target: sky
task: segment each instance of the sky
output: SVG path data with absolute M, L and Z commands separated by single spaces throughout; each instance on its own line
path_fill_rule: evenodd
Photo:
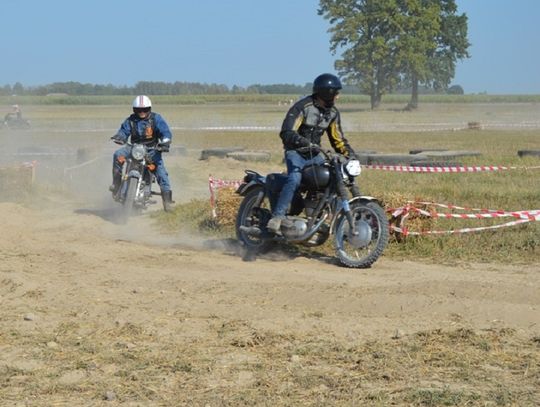
M 317 14 L 318 0 L 50 0 L 0 0 L 2 51 L 0 55 L 0 86 L 19 82 L 28 87 L 68 81 L 132 86 L 139 81 L 192 82 L 238 85 L 289 83 L 303 85 L 324 72 L 335 73 L 334 61 L 340 57 L 330 52 L 329 22 Z M 540 0 L 456 0 L 459 13 L 467 13 L 469 25 L 470 58 L 457 63 L 453 84 L 461 85 L 466 93 L 511 94 L 540 94 Z

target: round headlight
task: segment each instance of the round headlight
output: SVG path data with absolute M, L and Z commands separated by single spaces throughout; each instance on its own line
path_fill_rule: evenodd
M 138 161 L 142 160 L 144 157 L 145 153 L 145 149 L 144 145 L 139 144 L 132 146 L 131 154 L 134 159 Z
M 361 166 L 359 161 L 355 159 L 352 159 L 347 162 L 345 167 L 347 172 L 349 175 L 354 177 L 360 175 L 361 171 Z

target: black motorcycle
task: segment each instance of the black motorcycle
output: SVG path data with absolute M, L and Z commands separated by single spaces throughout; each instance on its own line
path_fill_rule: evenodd
M 275 173 L 264 176 L 247 169 L 243 182 L 236 192 L 244 197 L 240 205 L 236 220 L 236 234 L 247 250 L 252 252 L 269 250 L 275 242 L 297 243 L 307 246 L 318 246 L 324 244 L 333 233 L 336 256 L 343 265 L 353 268 L 368 268 L 380 257 L 388 242 L 389 232 L 388 218 L 380 204 L 375 198 L 368 196 L 356 196 L 349 200 L 349 194 L 354 184 L 354 180 L 361 172 L 360 162 L 335 153 L 320 151 L 325 157 L 325 162 L 321 165 L 310 165 L 303 168 L 301 186 L 296 192 L 287 215 L 283 221 L 279 232 L 273 233 L 266 227 L 285 181 L 287 175 Z
M 129 153 L 126 157 L 120 156 L 119 159 L 122 164 L 121 183 L 117 190 L 113 194 L 113 198 L 118 202 L 123 203 L 123 222 L 127 221 L 132 214 L 139 213 L 150 205 L 157 202 L 152 199 L 152 195 L 162 195 L 158 192 L 152 191 L 152 186 L 156 181 L 154 172 L 157 166 L 152 162 L 152 151 L 158 147 L 150 147 L 143 144 L 133 143 L 135 144 L 127 143 Z

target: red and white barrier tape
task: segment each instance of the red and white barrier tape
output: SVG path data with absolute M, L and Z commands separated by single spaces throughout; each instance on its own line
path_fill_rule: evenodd
M 533 221 L 540 221 L 540 210 L 512 211 L 470 208 L 462 207 L 454 205 L 449 205 L 430 202 L 409 202 L 404 207 L 388 210 L 393 218 L 401 217 L 399 226 L 392 225 L 391 228 L 395 231 L 404 235 L 430 235 L 453 234 L 475 232 L 484 230 L 497 229 L 516 225 Z M 517 218 L 517 220 L 508 222 L 503 224 L 481 227 L 471 228 L 464 228 L 453 230 L 426 231 L 416 232 L 410 231 L 405 226 L 405 222 L 412 211 L 426 217 L 439 218 L 480 219 L 510 217 Z M 476 211 L 482 213 L 467 213 L 463 214 L 457 213 L 439 213 L 415 207 L 413 204 L 429 205 L 441 207 L 449 209 L 468 210 Z
M 500 171 L 514 169 L 540 169 L 540 166 L 530 167 L 518 167 L 496 166 L 471 166 L 449 167 L 430 167 L 414 166 L 392 165 L 362 165 L 363 168 L 368 169 L 373 169 L 386 171 L 401 172 L 424 173 L 465 173 L 488 172 Z
M 419 232 L 411 231 L 404 227 L 391 226 L 392 230 L 393 230 L 406 236 L 411 235 L 421 236 L 419 235 L 437 235 L 460 234 L 465 233 L 474 232 L 513 226 L 529 222 L 531 221 L 527 219 L 521 219 L 519 220 L 513 221 L 502 224 L 490 226 L 473 228 L 466 228 L 451 230 L 445 230 L 423 231 Z
M 466 233 L 500 228 L 512 226 L 533 221 L 540 221 L 540 210 L 509 211 L 463 207 L 455 205 L 430 202 L 419 202 L 409 201 L 405 206 L 387 210 L 394 218 L 401 217 L 399 226 L 391 225 L 393 230 L 404 235 L 434 235 Z M 415 212 L 427 217 L 438 218 L 480 219 L 512 217 L 517 219 L 503 224 L 474 228 L 464 228 L 453 230 L 425 231 L 419 232 L 409 231 L 404 225 L 411 212 Z M 228 180 L 216 179 L 209 175 L 210 206 L 211 205 L 213 217 L 217 216 L 215 209 L 215 191 L 220 188 L 229 187 L 239 188 L 243 180 Z M 467 213 L 463 214 L 455 213 L 438 213 L 415 207 L 413 204 L 422 205 L 429 205 L 454 210 L 465 210 L 482 213 Z

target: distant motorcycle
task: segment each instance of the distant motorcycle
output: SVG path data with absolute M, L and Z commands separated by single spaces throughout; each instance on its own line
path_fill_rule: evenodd
M 127 157 L 120 156 L 119 159 L 122 164 L 122 169 L 121 182 L 117 192 L 113 194 L 113 198 L 123 205 L 123 221 L 125 222 L 134 214 L 146 209 L 152 204 L 157 202 L 152 199 L 152 195 L 162 195 L 158 192 L 152 191 L 152 184 L 156 183 L 155 173 L 156 165 L 152 162 L 151 158 L 153 150 L 158 149 L 158 147 L 150 147 L 143 144 L 136 144 L 127 143 L 129 152 Z
M 14 130 L 23 129 L 29 129 L 30 127 L 30 121 L 26 119 L 20 118 L 18 117 L 8 116 L 4 118 L 3 125 L 3 126 L 8 129 Z
M 333 233 L 336 256 L 343 265 L 353 268 L 369 268 L 382 254 L 388 242 L 389 232 L 388 218 L 377 200 L 369 196 L 360 196 L 349 199 L 349 190 L 354 184 L 354 179 L 361 171 L 359 160 L 348 159 L 342 155 L 324 151 L 325 161 L 322 165 L 311 165 L 303 168 L 301 186 L 295 194 L 288 214 L 282 223 L 280 232 L 273 234 L 266 227 L 285 181 L 286 175 L 275 173 L 269 174 L 265 177 L 253 171 L 247 170 L 243 182 L 236 192 L 244 197 L 238 211 L 236 221 L 236 235 L 248 251 L 267 251 L 276 242 L 298 243 L 307 246 L 318 246 L 324 244 Z

